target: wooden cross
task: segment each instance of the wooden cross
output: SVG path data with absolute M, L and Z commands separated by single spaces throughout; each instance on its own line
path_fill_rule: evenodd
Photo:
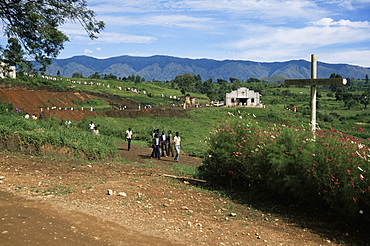
M 315 132 L 316 130 L 316 103 L 317 85 L 344 85 L 347 83 L 346 79 L 338 78 L 321 79 L 317 79 L 317 65 L 316 54 L 311 54 L 311 79 L 288 79 L 284 80 L 284 84 L 287 85 L 311 85 L 311 119 L 312 131 Z

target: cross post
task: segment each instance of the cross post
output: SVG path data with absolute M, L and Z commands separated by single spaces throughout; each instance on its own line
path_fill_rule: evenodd
M 311 87 L 311 121 L 312 131 L 315 132 L 317 123 L 316 122 L 316 107 L 317 85 L 344 85 L 347 83 L 346 79 L 338 78 L 321 79 L 317 79 L 317 65 L 316 54 L 311 54 L 311 79 L 288 79 L 284 80 L 284 84 L 287 85 L 310 85 Z

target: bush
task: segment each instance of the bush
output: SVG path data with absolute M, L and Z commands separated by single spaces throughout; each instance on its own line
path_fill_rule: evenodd
M 16 139 L 19 141 L 20 149 L 24 147 L 32 147 L 35 155 L 39 155 L 41 152 L 41 148 L 46 145 L 54 146 L 56 148 L 66 147 L 72 150 L 78 155 L 84 156 L 90 160 L 100 160 L 113 159 L 118 156 L 117 146 L 114 138 L 102 135 L 97 137 L 86 130 L 82 130 L 74 128 L 67 129 L 64 125 L 59 125 L 59 120 L 50 118 L 41 120 L 24 119 L 20 114 L 12 113 L 14 114 L 5 114 L 0 117 L 0 144 L 2 144 L 4 149 L 8 148 L 6 140 L 10 138 Z
M 249 116 L 246 117 L 229 113 L 224 125 L 222 125 L 214 131 L 208 141 L 209 151 L 200 169 L 204 177 L 220 185 L 238 189 L 253 186 L 261 190 L 267 190 L 283 199 L 291 201 L 320 204 L 323 200 L 327 206 L 335 210 L 348 220 L 360 218 L 370 221 L 370 178 L 369 174 L 370 168 L 369 160 L 370 156 L 370 149 L 364 140 L 356 139 L 338 131 L 330 130 L 318 130 L 314 135 L 311 131 L 309 126 L 294 127 L 283 124 L 278 126 L 272 124 L 264 126 L 253 117 Z

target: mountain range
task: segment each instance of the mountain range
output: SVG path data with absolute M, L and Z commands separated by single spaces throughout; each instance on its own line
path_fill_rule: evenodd
M 155 80 L 162 81 L 168 81 L 172 80 L 178 75 L 188 73 L 201 76 L 203 80 L 211 79 L 215 80 L 220 79 L 228 80 L 232 77 L 241 80 L 247 80 L 250 78 L 255 78 L 262 79 L 271 77 L 296 79 L 305 78 L 310 78 L 311 74 L 310 70 L 311 62 L 304 60 L 293 60 L 282 62 L 259 62 L 239 60 L 230 60 L 196 59 L 183 58 L 159 55 L 148 57 L 138 57 L 125 55 L 121 56 L 102 59 L 86 56 L 76 56 L 64 59 L 54 59 L 44 74 L 51 75 L 57 75 L 59 70 L 60 76 L 67 77 L 71 77 L 75 73 L 81 73 L 83 77 L 87 77 L 96 72 L 100 74 L 113 74 L 120 78 L 127 77 L 131 75 L 139 75 L 149 81 Z M 365 79 L 366 74 L 370 74 L 370 68 L 363 67 L 346 64 L 333 64 L 317 62 L 317 78 L 329 78 L 332 73 L 339 74 L 344 78 L 359 79 Z

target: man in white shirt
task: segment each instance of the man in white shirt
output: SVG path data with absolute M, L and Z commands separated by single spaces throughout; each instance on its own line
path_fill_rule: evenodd
M 131 128 L 128 128 L 128 130 L 126 130 L 126 138 L 128 142 L 128 151 L 130 151 L 131 147 L 132 133 L 133 135 Z
M 179 132 L 176 132 L 176 134 L 173 140 L 174 142 L 176 153 L 176 155 L 174 159 L 177 163 L 178 162 L 180 153 L 181 141 L 181 139 L 179 135 Z

